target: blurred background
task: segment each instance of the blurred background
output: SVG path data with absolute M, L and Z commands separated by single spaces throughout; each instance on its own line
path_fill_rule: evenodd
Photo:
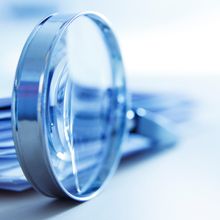
M 118 1 L 86 1 L 71 0 L 57 1 L 59 0 L 36 1 L 25 0 L 19 1 L 12 0 L 8 1 L 2 1 L 0 6 L 2 31 L 1 36 L 1 46 L 4 52 L 14 50 L 8 57 L 14 56 L 13 65 L 9 64 L 7 55 L 1 62 L 1 67 L 6 71 L 14 72 L 18 57 L 25 40 L 35 24 L 44 17 L 55 12 L 78 12 L 82 10 L 94 10 L 103 13 L 111 21 L 118 36 L 122 48 L 127 74 L 143 74 L 152 75 L 159 74 L 190 75 L 194 74 L 201 75 L 219 74 L 220 68 L 219 61 L 220 41 L 219 43 L 220 33 L 220 2 L 217 0 L 205 0 L 201 1 L 197 0 L 170 0 L 162 1 L 158 0 Z M 4 22 L 7 22 L 7 27 L 4 26 Z M 7 49 L 3 46 L 7 45 Z
M 62 1 L 54 0 L 40 0 L 36 1 L 30 0 L 2 0 L 0 6 L 0 47 L 1 51 L 0 66 L 0 97 L 10 96 L 17 63 L 26 39 L 33 28 L 43 17 L 55 12 L 78 12 L 84 10 L 93 10 L 102 13 L 111 21 L 120 43 L 125 64 L 128 85 L 130 90 L 150 92 L 170 93 L 174 94 L 179 93 L 186 95 L 195 102 L 195 110 L 191 121 L 180 129 L 181 142 L 171 151 L 153 159 L 139 158 L 132 162 L 124 162 L 118 172 L 111 185 L 106 192 L 95 200 L 71 210 L 63 208 L 61 213 L 54 212 L 49 209 L 48 214 L 43 213 L 42 217 L 50 217 L 55 219 L 64 216 L 69 219 L 69 215 L 86 219 L 92 216 L 92 219 L 149 219 L 153 220 L 162 219 L 220 219 L 219 207 L 220 201 L 220 172 L 219 168 L 220 148 L 219 142 L 220 122 L 220 102 L 219 98 L 220 88 L 220 0 L 214 0 L 119 0 L 105 1 L 95 0 L 91 1 L 83 0 Z M 11 207 L 17 207 L 19 198 L 11 196 Z M 0 202 L 5 209 L 9 210 L 4 202 L 8 195 L 2 194 Z M 17 211 L 18 216 L 24 216 L 29 210 Z M 39 206 L 38 202 L 34 202 L 31 210 Z M 28 201 L 23 199 L 24 203 Z

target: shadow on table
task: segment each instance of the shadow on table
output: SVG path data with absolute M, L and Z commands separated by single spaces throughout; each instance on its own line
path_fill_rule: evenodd
M 14 219 L 18 220 L 22 219 L 44 219 L 55 216 L 71 209 L 76 207 L 83 203 L 78 203 L 71 200 L 63 199 L 55 199 L 46 197 L 37 192 L 32 189 L 22 192 L 18 192 L 0 191 L 0 219 L 9 220 Z
M 32 189 L 22 192 L 0 191 L 0 219 L 9 220 L 14 219 L 18 220 L 22 219 L 46 219 L 63 213 L 71 209 L 76 208 L 84 203 L 73 202 L 73 200 L 63 199 L 57 199 L 46 197 L 37 192 Z M 143 151 L 141 151 L 133 155 L 127 157 L 121 161 L 118 172 L 123 172 L 124 169 L 129 169 L 129 167 L 146 160 L 153 159 L 155 156 L 165 152 L 173 147 L 167 147 L 169 148 L 157 149 L 150 149 Z

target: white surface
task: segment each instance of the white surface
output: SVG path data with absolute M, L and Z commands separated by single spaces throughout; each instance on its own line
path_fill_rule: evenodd
M 158 0 L 138 0 L 134 2 L 131 0 L 123 0 L 119 1 L 113 0 L 108 2 L 95 0 L 91 1 L 85 0 L 75 0 L 73 1 L 65 0 L 59 2 L 59 12 L 77 12 L 83 10 L 94 10 L 102 13 L 113 23 L 113 27 L 117 34 L 121 47 L 126 69 L 129 75 L 139 72 L 143 72 L 148 75 L 159 75 L 163 74 L 174 75 L 189 75 L 193 74 L 202 75 L 220 75 L 219 53 L 220 49 L 220 1 L 216 0 L 184 0 L 168 0 L 164 1 Z M 22 48 L 29 34 L 42 17 L 24 18 L 15 17 L 10 19 L 3 16 L 7 11 L 7 6 L 15 4 L 14 0 L 9 3 L 5 1 L 0 5 L 0 26 L 3 27 L 0 37 L 2 55 L 0 61 L 0 97 L 5 96 L 11 93 L 16 68 Z M 23 4 L 28 2 L 23 0 Z M 36 4 L 32 0 L 32 5 Z M 19 2 L 17 6 L 22 4 Z
M 148 88 L 152 87 L 167 88 L 168 85 L 173 88 L 178 87 L 180 91 L 185 88 L 193 97 L 198 99 L 198 111 L 193 121 L 193 125 L 186 126 L 185 138 L 174 148 L 157 155 L 143 155 L 124 162 L 120 167 L 117 173 L 102 194 L 91 201 L 76 205 L 71 201 L 61 200 L 57 200 L 45 197 L 31 190 L 27 192 L 23 193 L 0 192 L 0 218 L 5 220 L 10 219 L 52 219 L 109 220 L 115 219 L 137 220 L 144 220 L 148 219 L 153 220 L 198 220 L 220 220 L 219 206 L 220 202 L 220 177 L 219 166 L 220 150 L 219 143 L 220 121 L 219 117 L 220 107 L 218 95 L 220 91 L 219 86 L 220 81 L 219 78 L 203 78 L 195 77 L 181 78 L 177 78 L 161 78 L 147 79 L 143 80 L 143 84 Z

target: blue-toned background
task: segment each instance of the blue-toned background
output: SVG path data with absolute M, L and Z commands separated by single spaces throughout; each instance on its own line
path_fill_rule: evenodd
M 185 0 L 171 0 L 103 1 L 66 1 L 32 1 L 28 0 L 14 1 L 2 1 L 0 5 L 0 47 L 1 51 L 0 68 L 0 97 L 10 95 L 16 67 L 20 53 L 26 38 L 37 22 L 43 17 L 55 11 L 78 11 L 88 9 L 102 12 L 111 20 L 120 42 L 126 67 L 129 89 L 151 93 L 183 94 L 195 101 L 195 110 L 192 119 L 179 128 L 180 140 L 178 146 L 160 154 L 142 154 L 128 160 L 123 161 L 117 173 L 105 191 L 100 196 L 89 202 L 74 206 L 71 202 L 54 200 L 43 196 L 31 190 L 23 193 L 0 192 L 0 219 L 96 219 L 142 219 L 161 220 L 204 219 L 219 220 L 220 188 L 220 143 L 219 139 L 220 125 L 220 100 L 218 96 L 220 89 L 219 85 L 220 81 L 220 1 L 214 0 Z

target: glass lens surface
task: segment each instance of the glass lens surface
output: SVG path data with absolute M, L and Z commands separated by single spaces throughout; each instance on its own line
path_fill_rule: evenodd
M 106 44 L 106 37 L 97 25 L 86 17 L 83 17 L 73 22 L 57 41 L 52 53 L 49 69 L 50 73 L 49 77 L 50 85 L 48 89 L 46 116 L 50 159 L 54 172 L 57 178 L 69 192 L 77 196 L 89 194 L 91 191 L 95 191 L 101 186 L 108 174 L 117 154 L 124 128 L 125 102 L 123 77 L 118 75 L 117 57 L 113 58 L 114 54 L 109 54 L 108 50 L 111 43 Z M 112 59 L 116 59 L 116 66 L 112 65 Z

